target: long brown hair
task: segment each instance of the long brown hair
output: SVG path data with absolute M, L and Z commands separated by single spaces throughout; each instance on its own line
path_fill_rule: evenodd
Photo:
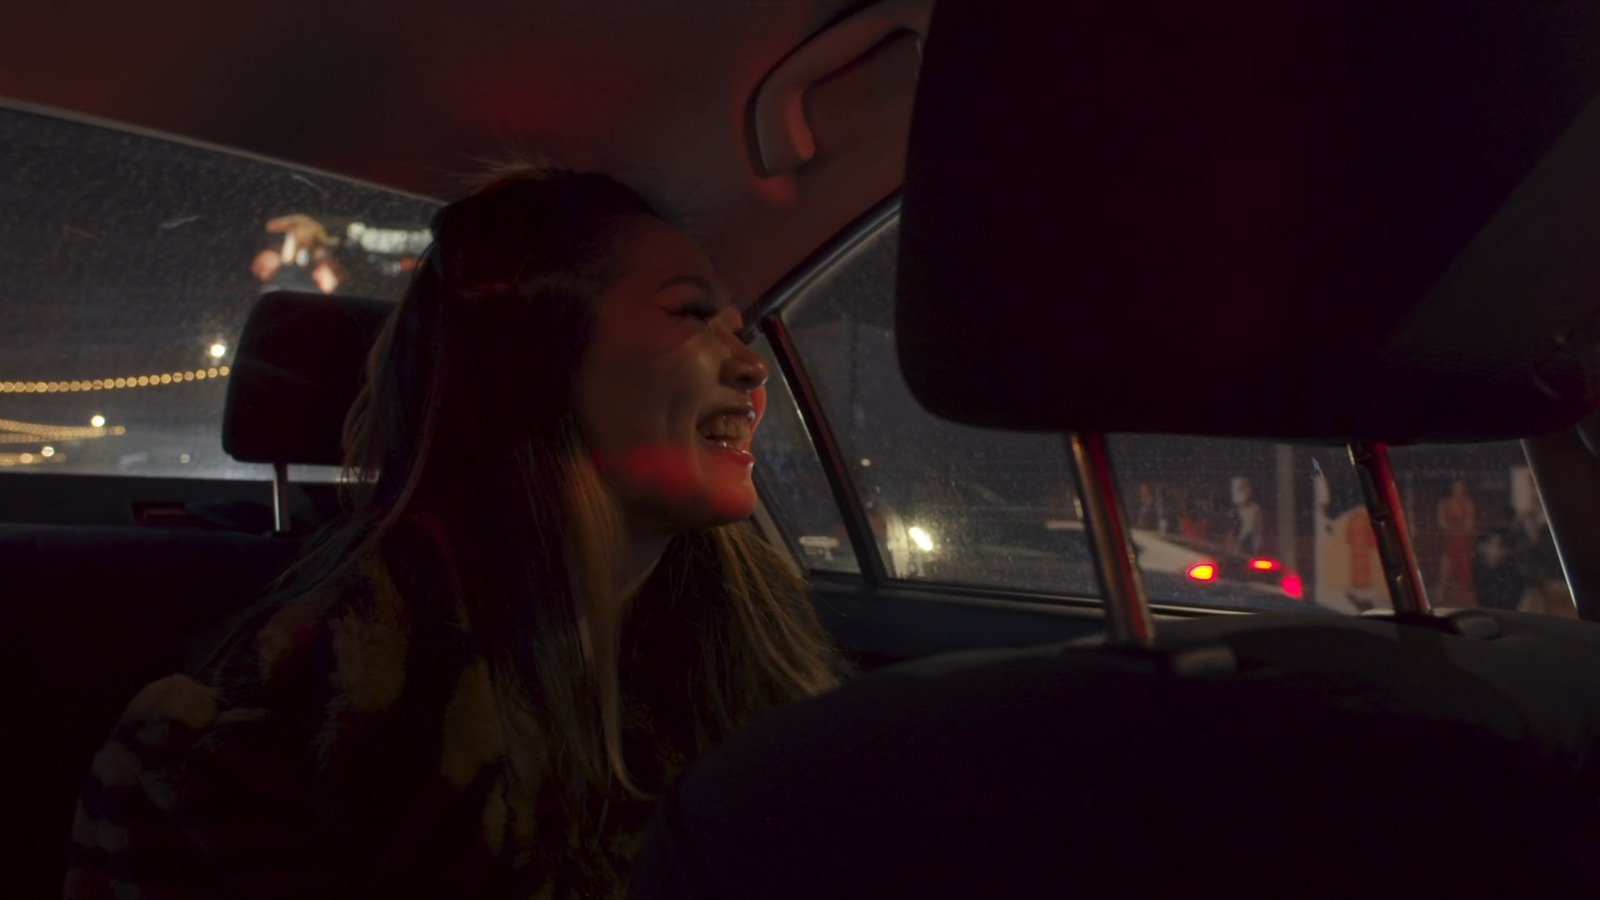
M 366 384 L 346 423 L 348 517 L 301 562 L 289 590 L 307 593 L 345 577 L 360 560 L 381 558 L 390 534 L 424 516 L 443 534 L 468 624 L 486 660 L 507 745 L 513 788 L 558 792 L 568 850 L 590 874 L 615 875 L 597 842 L 608 809 L 658 791 L 673 761 L 630 754 L 624 738 L 624 670 L 645 655 L 665 663 L 674 674 L 644 691 L 679 728 L 682 758 L 699 754 L 763 708 L 823 692 L 834 684 L 833 653 L 788 559 L 744 523 L 676 536 L 624 620 L 610 598 L 613 562 L 622 552 L 619 513 L 590 458 L 572 412 L 574 374 L 590 338 L 596 299 L 615 276 L 613 250 L 624 228 L 639 216 L 661 217 L 637 193 L 606 176 L 532 167 L 506 173 L 435 215 L 434 240 L 404 298 L 370 353 Z

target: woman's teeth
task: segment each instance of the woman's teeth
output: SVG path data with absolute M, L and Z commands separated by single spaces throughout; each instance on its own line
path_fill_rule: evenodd
M 752 434 L 752 424 L 747 416 L 726 415 L 714 418 L 702 428 L 701 435 L 712 442 L 733 442 L 748 441 Z

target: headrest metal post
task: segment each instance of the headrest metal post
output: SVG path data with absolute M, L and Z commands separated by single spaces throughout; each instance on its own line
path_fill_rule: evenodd
M 1122 646 L 1149 647 L 1154 643 L 1154 622 L 1137 560 L 1137 555 L 1119 502 L 1109 451 L 1104 434 L 1097 432 L 1071 432 L 1065 440 L 1071 457 L 1097 572 L 1104 591 L 1109 643 Z
M 275 461 L 272 465 L 273 474 L 272 485 L 273 524 L 275 534 L 285 534 L 290 530 L 287 491 L 288 493 L 287 464 Z
M 1375 442 L 1350 442 L 1349 453 L 1358 473 L 1395 613 L 1426 614 L 1431 608 L 1422 582 L 1386 444 Z

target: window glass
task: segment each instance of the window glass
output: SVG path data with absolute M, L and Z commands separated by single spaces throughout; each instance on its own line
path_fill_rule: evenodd
M 1149 593 L 1154 601 L 1251 609 L 1331 610 L 1347 613 L 1389 604 L 1354 470 L 1343 447 L 1306 447 L 1240 440 L 1117 434 L 1110 441 L 1119 487 Z
M 871 234 L 822 273 L 785 308 L 783 317 L 861 494 L 881 551 L 892 577 L 1084 595 L 1099 593 L 1065 448 L 1061 436 L 1008 433 L 964 427 L 934 418 L 917 404 L 898 369 L 891 323 L 898 224 L 890 222 Z
M 6 264 L 0 274 L 0 466 L 11 472 L 36 471 L 134 475 L 267 479 L 268 467 L 235 463 L 221 450 L 220 427 L 233 348 L 252 303 L 262 291 L 279 287 L 397 298 L 426 239 L 434 202 L 191 145 L 25 113 L 0 110 L 0 243 Z
M 771 373 L 768 383 L 768 405 L 753 447 L 756 456 L 755 475 L 762 498 L 792 546 L 793 551 L 813 570 L 856 573 L 860 571 L 834 494 L 801 417 L 798 407 L 765 338 L 759 336 L 752 346 L 767 360 Z
M 891 220 L 854 246 L 808 284 L 782 314 L 865 505 L 892 577 L 1073 594 L 1099 593 L 1065 445 L 1061 437 L 970 429 L 934 418 L 915 402 L 898 369 L 894 345 L 892 296 L 898 224 Z M 1155 602 L 1255 610 L 1293 610 L 1354 614 L 1391 605 L 1369 517 L 1347 448 L 1160 435 L 1113 435 L 1109 445 L 1145 582 Z M 1520 443 L 1485 445 L 1397 447 L 1390 450 L 1426 590 L 1435 606 L 1483 606 L 1576 616 Z M 805 501 L 800 477 L 774 474 L 769 483 L 786 511 Z M 809 466 L 817 461 L 795 416 L 783 450 Z M 831 503 L 817 509 L 817 523 L 795 532 L 813 535 L 834 527 L 843 548 L 843 528 Z M 825 484 L 819 469 L 805 483 Z
M 1344 447 L 1310 447 L 1235 440 L 1155 436 L 1115 436 L 1111 443 L 1120 487 L 1152 600 L 1253 609 L 1306 609 L 1354 613 L 1391 606 L 1375 539 L 1354 468 Z M 1390 453 L 1425 587 L 1434 606 L 1519 609 L 1575 616 L 1544 514 L 1519 442 L 1480 445 L 1395 447 Z
M 1530 611 L 1576 618 L 1577 614 L 1561 568 L 1544 510 L 1519 441 L 1486 444 L 1390 448 L 1390 455 L 1404 503 L 1422 579 L 1431 603 L 1437 607 L 1478 607 Z

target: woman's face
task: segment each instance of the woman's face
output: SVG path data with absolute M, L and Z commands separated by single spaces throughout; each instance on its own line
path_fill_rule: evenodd
M 716 527 L 751 516 L 757 503 L 752 478 L 751 437 L 764 409 L 768 369 L 761 357 L 738 339 L 742 317 L 703 251 L 684 233 L 655 219 L 641 219 L 627 228 L 616 251 L 617 279 L 598 301 L 594 332 L 578 371 L 575 404 L 580 427 L 604 479 L 633 521 L 670 529 Z

